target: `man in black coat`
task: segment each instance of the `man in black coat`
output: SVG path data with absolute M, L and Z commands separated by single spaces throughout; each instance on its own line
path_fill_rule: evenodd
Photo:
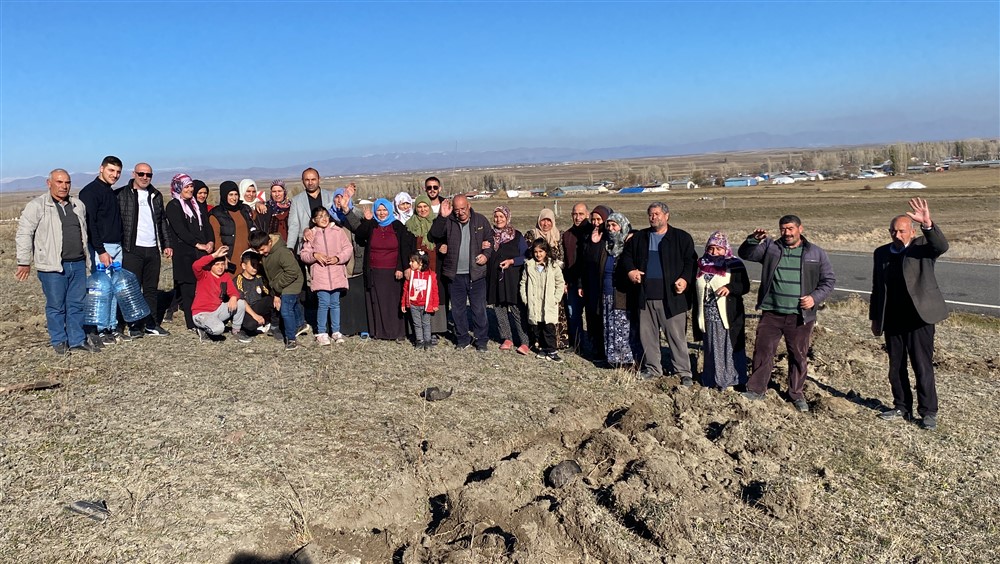
M 893 218 L 889 230 L 893 242 L 875 249 L 872 279 L 873 283 L 869 314 L 873 335 L 884 334 L 889 362 L 889 379 L 894 401 L 893 408 L 878 415 L 884 420 L 907 419 L 911 418 L 913 399 L 906 366 L 908 357 L 915 376 L 919 416 L 923 427 L 932 430 L 936 428 L 938 405 L 932 359 L 933 355 L 935 324 L 947 318 L 948 312 L 934 273 L 935 262 L 948 248 L 948 243 L 938 226 L 933 223 L 926 199 L 914 198 L 908 202 L 913 211 Z M 918 236 L 913 222 L 921 224 L 922 235 Z
M 633 285 L 629 294 L 629 311 L 638 311 L 640 340 L 643 348 L 643 365 L 640 378 L 653 378 L 662 376 L 660 345 L 660 330 L 666 334 L 671 353 L 673 369 L 681 378 L 682 385 L 691 386 L 693 382 L 687 342 L 687 312 L 691 306 L 691 296 L 698 258 L 692 238 L 688 233 L 669 225 L 669 208 L 665 203 L 655 202 L 647 208 L 650 227 L 637 231 L 625 246 L 617 267 L 618 272 L 625 275 Z

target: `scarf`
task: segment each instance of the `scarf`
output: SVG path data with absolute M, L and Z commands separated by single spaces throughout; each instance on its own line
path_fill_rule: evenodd
M 374 214 L 377 211 L 379 207 L 385 207 L 388 212 L 388 214 L 385 220 L 379 220 L 376 214 L 374 217 L 380 227 L 386 227 L 392 224 L 392 222 L 396 220 L 394 207 L 392 202 L 385 198 L 378 198 L 374 203 L 372 209 Z
M 535 236 L 546 240 L 551 249 L 558 249 L 561 244 L 561 236 L 559 231 L 555 225 L 555 217 L 553 211 L 547 208 L 543 208 L 540 212 L 536 224 Z M 544 219 L 549 219 L 552 223 L 552 227 L 547 233 L 541 229 L 540 222 Z
M 610 256 L 617 257 L 622 253 L 625 242 L 631 230 L 631 225 L 628 219 L 621 213 L 615 212 L 608 215 L 606 222 L 612 222 L 620 226 L 621 230 L 617 232 L 606 229 L 605 233 L 607 236 L 606 247 Z
M 288 197 L 287 191 L 284 191 L 283 199 L 279 202 L 271 198 L 266 203 L 269 215 L 277 215 L 290 209 L 290 200 Z M 281 180 L 275 180 L 271 182 L 271 187 L 278 186 L 285 190 L 285 183 Z M 261 191 L 258 195 L 264 194 Z
M 242 197 L 238 198 L 237 203 L 233 205 L 229 205 L 227 196 L 229 192 L 239 192 L 239 188 L 235 182 L 226 180 L 220 184 L 220 201 L 219 205 L 223 207 L 223 209 L 229 212 L 239 211 L 243 205 L 242 201 Z
M 239 191 L 241 203 L 254 209 L 257 197 L 256 199 L 249 202 L 245 200 L 245 192 L 247 187 L 252 186 L 256 187 L 255 183 L 252 179 L 246 178 L 241 180 L 239 184 Z M 258 191 L 258 195 L 260 194 Z
M 498 211 L 502 213 L 506 219 L 506 226 L 503 228 L 499 228 L 494 225 L 493 230 L 494 252 L 501 245 L 514 239 L 515 231 L 511 223 L 511 214 L 510 209 L 506 206 L 499 206 L 494 209 L 494 214 Z
M 200 187 L 199 184 L 203 186 L 203 182 L 196 180 L 192 180 L 190 176 L 184 173 L 179 173 L 172 178 L 170 188 L 172 197 L 180 201 L 182 210 L 187 218 L 193 218 L 197 219 L 199 227 L 202 227 L 202 219 L 199 206 L 194 197 L 186 200 L 182 198 L 181 193 L 186 186 L 194 184 L 195 194 Z
M 394 202 L 396 209 L 395 214 L 395 218 L 405 225 L 411 218 L 414 214 L 413 206 L 413 199 L 407 192 L 400 192 L 394 197 Z M 411 206 L 409 210 L 405 212 L 399 209 L 400 203 L 407 202 L 411 204 Z
M 706 243 L 706 252 L 699 260 L 698 265 L 699 269 L 698 274 L 699 277 L 705 274 L 712 275 L 722 275 L 726 273 L 734 262 L 738 264 L 739 260 L 734 258 L 727 236 L 722 231 L 714 231 Z M 725 252 L 724 256 L 710 256 L 707 251 L 709 246 L 718 246 L 724 248 Z
M 336 222 L 341 225 L 345 225 L 347 221 L 347 214 L 341 211 L 336 205 L 336 201 L 338 197 L 346 196 L 346 188 L 342 187 L 335 190 L 334 194 L 333 203 L 328 211 Z M 353 201 L 348 201 L 348 211 L 353 210 L 354 206 Z
M 413 208 L 414 214 L 405 225 L 408 231 L 418 238 L 422 238 L 423 246 L 432 252 L 435 248 L 435 244 L 428 239 L 428 233 L 437 214 L 434 211 L 429 197 L 424 194 L 420 194 L 414 201 Z M 432 209 L 426 218 L 416 215 L 416 208 L 422 202 Z

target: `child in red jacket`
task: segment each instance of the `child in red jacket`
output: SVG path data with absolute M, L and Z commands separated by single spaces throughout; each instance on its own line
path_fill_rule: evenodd
M 239 299 L 239 291 L 233 279 L 227 270 L 228 263 L 227 258 L 228 247 L 222 245 L 218 250 L 195 261 L 192 267 L 196 280 L 195 296 L 192 305 L 192 316 L 201 341 L 208 336 L 216 338 L 225 333 L 225 322 L 232 318 L 234 333 L 241 327 L 245 313 L 245 302 Z
M 439 300 L 436 274 L 429 269 L 429 258 L 426 253 L 420 252 L 410 256 L 409 267 L 409 277 L 404 280 L 401 309 L 403 312 L 410 311 L 414 329 L 415 339 L 415 347 L 427 350 L 431 347 L 431 322 L 432 314 L 439 308 Z

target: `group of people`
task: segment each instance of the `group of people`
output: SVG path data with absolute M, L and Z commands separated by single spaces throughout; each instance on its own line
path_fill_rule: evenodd
M 69 173 L 57 168 L 47 178 L 48 193 L 30 201 L 22 214 L 17 233 L 17 279 L 25 281 L 34 262 L 46 299 L 46 321 L 52 349 L 61 356 L 76 351 L 95 352 L 121 341 L 169 334 L 161 325 L 158 288 L 162 256 L 172 259 L 175 305 L 200 340 L 221 340 L 227 331 L 244 344 L 265 333 L 280 335 L 287 350 L 298 348 L 298 339 L 312 331 L 319 346 L 343 342 L 351 336 L 407 342 L 426 350 L 450 335 L 457 349 L 487 350 L 490 310 L 495 318 L 501 350 L 561 363 L 560 350 L 570 349 L 599 365 L 631 368 L 644 380 L 664 375 L 660 336 L 667 337 L 670 369 L 689 387 L 694 379 L 687 335 L 689 311 L 694 341 L 701 341 L 704 360 L 700 383 L 717 389 L 745 386 L 744 396 L 752 401 L 765 398 L 779 341 L 784 338 L 789 357 L 788 396 L 799 411 L 810 410 L 804 392 L 810 341 L 817 309 L 834 291 L 835 277 L 826 251 L 804 238 L 801 218 L 791 214 L 779 218 L 777 238 L 760 228 L 746 236 L 735 253 L 726 232 L 718 230 L 697 248 L 690 234 L 670 224 L 670 208 L 661 201 L 647 206 L 648 228 L 636 228 L 629 218 L 605 205 L 574 204 L 571 226 L 560 232 L 552 209 L 541 209 L 534 227 L 523 234 L 513 227 L 510 208 L 495 205 L 490 218 L 475 211 L 466 195 L 443 198 L 440 179 L 431 176 L 416 199 L 406 192 L 369 202 L 355 202 L 356 186 L 324 190 L 318 171 L 309 167 L 301 175 L 304 191 L 290 199 L 282 181 L 272 181 L 267 199 L 251 179 L 220 184 L 218 205 L 208 206 L 208 185 L 183 173 L 172 176 L 168 203 L 152 184 L 152 167 L 138 162 L 127 185 L 113 190 L 122 170 L 121 160 L 110 155 L 103 160 L 98 176 L 73 198 Z M 948 316 L 932 267 L 947 245 L 924 200 L 913 199 L 910 212 L 892 219 L 890 244 L 876 249 L 871 317 L 873 334 L 886 334 L 894 405 L 882 419 L 911 418 L 912 402 L 905 361 L 909 357 L 917 380 L 918 411 L 926 428 L 935 427 L 937 407 L 932 362 L 934 324 Z M 83 326 L 87 267 L 117 263 L 137 276 L 152 314 L 130 325 Z M 743 259 L 764 265 L 755 307 L 761 310 L 752 360 L 747 362 L 744 297 L 751 289 Z M 924 236 L 918 238 L 913 223 L 920 223 Z

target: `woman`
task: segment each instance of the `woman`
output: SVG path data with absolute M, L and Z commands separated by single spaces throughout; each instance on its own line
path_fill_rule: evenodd
M 257 189 L 255 183 L 252 179 L 246 178 L 239 182 L 239 193 L 241 196 L 241 203 L 249 209 L 249 210 L 254 211 L 258 202 L 257 197 Z
M 181 173 L 174 176 L 171 182 L 171 194 L 173 198 L 165 207 L 165 212 L 173 237 L 173 251 L 172 264 L 175 292 L 180 298 L 180 307 L 184 313 L 187 329 L 195 330 L 191 308 L 194 297 L 196 281 L 192 267 L 196 260 L 214 251 L 213 234 L 209 225 L 206 208 L 195 200 L 195 183 L 205 184 L 192 180 L 189 175 Z
M 266 210 L 262 215 L 267 218 L 260 223 L 264 224 L 266 229 L 269 234 L 278 233 L 284 241 L 288 241 L 288 219 L 290 207 L 290 200 L 288 199 L 284 181 L 280 180 L 273 180 L 270 187 L 270 199 L 265 203 Z
M 415 251 L 415 239 L 402 223 L 395 219 L 392 201 L 380 197 L 373 204 L 374 210 L 366 208 L 363 220 L 355 232 L 357 243 L 365 247 L 364 262 L 365 291 L 370 334 L 373 338 L 402 341 L 406 338 L 406 322 L 400 309 L 404 272 L 408 267 L 409 258 Z
M 502 352 L 514 349 L 513 337 L 516 332 L 518 346 L 516 350 L 519 354 L 526 355 L 530 352 L 529 339 L 523 327 L 524 307 L 520 300 L 520 284 L 522 271 L 528 246 L 522 234 L 511 225 L 511 212 L 507 206 L 499 206 L 494 209 L 493 242 L 493 251 L 487 263 L 487 304 L 494 312 L 497 322 L 502 343 L 499 348 Z
M 427 195 L 421 194 L 414 201 L 414 214 L 406 224 L 407 230 L 414 235 L 417 250 L 427 254 L 429 261 L 429 270 L 434 271 L 438 280 L 442 280 L 442 271 L 443 261 L 439 260 L 436 243 L 428 237 L 428 233 L 433 222 L 437 215 L 433 210 L 432 201 Z M 448 301 L 444 283 L 437 285 L 438 290 L 439 308 L 431 317 L 432 346 L 438 343 L 438 336 L 448 331 L 447 309 Z
M 579 295 L 583 300 L 587 335 L 590 346 L 590 360 L 601 367 L 607 364 L 603 319 L 603 288 L 601 282 L 603 278 L 604 261 L 606 254 L 605 223 L 611 212 L 609 208 L 603 205 L 598 205 L 592 210 L 590 218 L 591 230 L 580 240 L 577 253 L 576 274 L 578 278 Z
M 553 264 L 560 268 L 564 267 L 565 250 L 563 246 L 561 233 L 555 226 L 555 216 L 552 210 L 544 207 L 539 213 L 536 223 L 536 227 L 530 230 L 525 234 L 525 238 L 530 247 L 539 238 L 545 239 L 549 246 L 549 256 Z M 558 321 L 556 325 L 556 342 L 559 349 L 567 348 L 569 341 L 567 316 L 564 298 L 559 307 Z
M 722 389 L 746 383 L 747 377 L 747 361 L 745 349 L 745 314 L 743 297 L 749 290 L 751 284 L 743 262 L 734 257 L 726 235 L 720 231 L 715 231 L 707 240 L 705 253 L 699 261 L 698 273 L 695 281 L 696 297 L 695 306 L 692 311 L 694 341 L 703 341 L 704 363 L 701 379 L 704 386 Z
M 617 260 L 624 248 L 625 244 L 631 237 L 631 226 L 629 221 L 623 214 L 615 212 L 608 215 L 605 223 L 604 250 L 601 269 L 601 289 L 605 352 L 606 361 L 613 366 L 622 367 L 633 367 L 641 355 L 641 347 L 638 340 L 637 324 L 627 310 L 627 295 L 625 290 L 620 290 L 615 276 Z M 627 288 L 628 281 L 624 279 L 622 288 Z
M 214 233 L 214 247 L 228 246 L 229 272 L 237 276 L 242 273 L 242 264 L 240 260 L 233 260 L 233 257 L 241 257 L 243 252 L 249 248 L 249 239 L 250 233 L 256 230 L 251 211 L 240 200 L 240 194 L 238 186 L 233 181 L 225 181 L 220 186 L 220 203 L 209 213 L 209 222 Z
M 215 206 L 208 204 L 207 202 L 209 194 L 209 188 L 202 180 L 194 180 L 195 192 L 195 197 L 197 202 L 206 212 L 210 212 Z
M 369 331 L 367 308 L 365 293 L 364 263 L 365 249 L 358 242 L 354 232 L 359 226 L 364 216 L 353 206 L 352 197 L 353 191 L 341 186 L 334 193 L 332 215 L 335 224 L 343 228 L 352 244 L 354 253 L 347 265 L 348 291 L 341 295 L 341 334 L 348 336 L 358 335 Z
M 394 197 L 395 213 L 395 218 L 405 225 L 413 215 L 413 198 L 406 192 L 400 192 Z

